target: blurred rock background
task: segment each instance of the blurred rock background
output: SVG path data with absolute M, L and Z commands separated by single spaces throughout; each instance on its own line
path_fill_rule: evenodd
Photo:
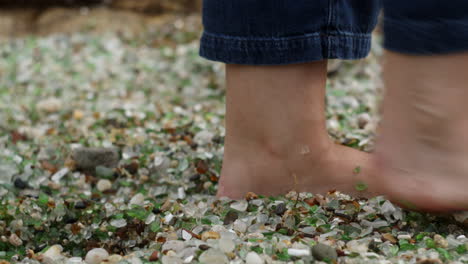
M 0 0 L 0 37 L 15 37 L 27 34 L 45 35 L 53 33 L 64 33 L 80 31 L 92 31 L 99 32 L 113 30 L 136 33 L 146 31 L 150 27 L 155 27 L 176 17 L 193 15 L 200 11 L 202 0 Z

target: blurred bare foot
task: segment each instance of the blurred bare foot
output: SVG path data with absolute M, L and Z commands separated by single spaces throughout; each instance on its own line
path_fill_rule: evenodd
M 373 182 L 374 186 L 389 196 L 394 201 L 410 209 L 432 211 L 468 210 L 468 105 L 466 101 L 468 97 L 468 54 L 436 56 L 410 56 L 387 52 L 385 72 L 387 92 L 384 104 L 384 117 L 381 129 L 382 134 L 377 146 L 379 173 Z

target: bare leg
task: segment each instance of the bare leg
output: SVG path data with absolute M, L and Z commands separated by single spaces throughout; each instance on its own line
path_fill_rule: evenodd
M 386 57 L 385 76 L 387 92 L 384 104 L 384 117 L 381 129 L 382 135 L 377 147 L 377 155 L 381 172 L 374 183 L 398 203 L 417 209 L 433 211 L 468 209 L 468 71 L 468 54 L 432 56 L 410 56 L 387 52 Z
M 218 195 L 241 199 L 247 192 L 269 195 L 285 193 L 292 190 L 322 193 L 335 189 L 349 193 L 353 193 L 355 182 L 366 181 L 369 174 L 370 160 L 368 154 L 344 147 L 334 145 L 328 136 L 325 124 L 324 104 L 326 75 L 326 61 L 304 64 L 281 66 L 249 66 L 227 65 L 227 102 L 225 154 Z M 361 167 L 361 173 L 356 175 L 352 171 L 357 167 Z

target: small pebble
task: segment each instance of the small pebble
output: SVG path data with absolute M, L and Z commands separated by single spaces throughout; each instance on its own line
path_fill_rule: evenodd
M 320 261 L 329 260 L 334 261 L 338 259 L 337 253 L 335 249 L 327 245 L 321 243 L 314 245 L 312 248 L 312 254 L 314 257 L 316 259 Z
M 14 182 L 14 186 L 19 189 L 23 190 L 27 188 L 29 188 L 29 187 L 28 183 L 19 178 L 16 178 Z
M 137 193 L 139 194 L 134 195 L 130 201 L 129 203 L 130 207 L 132 205 L 137 205 L 142 206 L 144 202 L 145 197 L 144 196 L 142 193 Z
M 369 114 L 367 113 L 363 113 L 358 116 L 358 126 L 360 129 L 364 129 L 369 122 L 370 122 L 371 118 Z
M 23 243 L 23 241 L 14 233 L 12 233 L 9 238 L 8 240 L 10 244 L 11 244 L 18 247 L 19 245 L 20 247 Z
M 203 184 L 203 188 L 206 190 L 207 190 L 214 184 L 210 181 L 208 181 Z
M 297 249 L 292 248 L 288 249 L 288 254 L 291 256 L 301 257 L 306 256 L 310 256 L 311 254 L 310 249 Z
M 243 233 L 245 233 L 247 229 L 248 228 L 246 223 L 244 221 L 237 219 L 239 220 L 235 220 L 233 224 L 233 229 L 238 232 Z
M 193 140 L 199 145 L 202 146 L 212 142 L 212 140 L 214 136 L 214 134 L 208 131 L 204 130 L 198 132 L 195 136 Z
M 97 166 L 95 170 L 96 177 L 104 179 L 112 179 L 114 175 L 114 170 L 103 166 Z
M 84 202 L 80 200 L 81 201 L 78 201 L 76 202 L 74 207 L 76 208 L 74 209 L 80 209 L 78 210 L 85 209 L 87 206 L 85 202 L 84 204 Z
M 161 262 L 163 264 L 182 264 L 183 262 L 179 257 L 175 256 L 168 256 L 166 255 L 162 257 Z
M 109 180 L 105 179 L 100 179 L 102 180 L 99 180 L 96 186 L 97 189 L 101 192 L 103 192 L 111 189 L 112 188 L 112 184 Z
M 236 221 L 238 217 L 238 213 L 235 211 L 229 211 L 226 215 L 223 222 L 224 225 L 228 225 L 235 222 Z
M 434 241 L 437 247 L 442 248 L 448 248 L 448 242 L 445 238 L 438 234 L 437 233 L 434 237 Z
M 355 253 L 365 253 L 368 251 L 369 247 L 369 242 L 365 240 L 350 240 L 346 245 L 348 250 Z
M 398 242 L 397 240 L 392 234 L 388 233 L 384 233 L 383 235 L 382 233 L 382 237 L 384 241 L 388 241 L 392 243 L 392 244 L 396 244 Z
M 244 200 L 240 200 L 242 201 L 237 201 L 231 204 L 230 206 L 231 208 L 236 210 L 242 212 L 246 211 L 248 206 L 248 202 Z
M 202 233 L 201 237 L 203 241 L 205 241 L 209 239 L 218 239 L 220 238 L 220 234 L 217 232 L 211 231 L 207 231 L 203 233 Z
M 202 243 L 199 247 L 200 250 L 204 251 L 209 249 L 211 248 L 207 245 L 203 244 Z
M 185 199 L 186 195 L 185 191 L 183 187 L 179 187 L 178 190 L 178 199 Z
M 229 261 L 226 255 L 218 250 L 212 248 L 205 251 L 200 255 L 199 260 L 201 263 L 208 264 L 225 264 L 229 263 Z
M 117 228 L 121 228 L 126 226 L 127 225 L 127 221 L 124 219 L 114 219 L 110 221 L 110 225 Z
M 285 213 L 287 209 L 285 203 L 281 203 L 277 205 L 275 209 L 275 214 L 280 215 L 278 216 L 282 216 Z
M 154 251 L 149 258 L 149 261 L 155 261 L 159 260 L 159 255 L 158 251 Z
M 66 264 L 83 264 L 83 261 L 81 257 L 73 257 L 69 259 L 68 259 Z
M 109 261 L 105 264 L 117 264 L 123 259 L 122 256 L 115 254 L 108 257 L 107 261 Z
M 400 234 L 402 235 L 398 235 L 397 238 L 400 240 L 404 239 L 405 240 L 410 240 L 412 238 L 411 235 L 407 234 Z
M 255 252 L 249 252 L 246 256 L 246 264 L 264 264 L 264 260 Z
M 185 248 L 185 244 L 183 241 L 177 240 L 168 240 L 162 247 L 162 251 L 167 251 L 172 250 L 176 252 L 180 252 L 181 251 Z
M 86 170 L 96 171 L 96 167 L 101 166 L 109 168 L 116 168 L 120 159 L 118 151 L 116 148 L 78 148 L 73 150 L 72 157 L 75 163 L 76 168 Z
M 88 264 L 99 264 L 103 261 L 107 259 L 109 256 L 108 252 L 105 249 L 101 248 L 95 248 L 91 250 L 86 254 L 85 261 Z
M 233 252 L 236 246 L 233 240 L 229 238 L 221 238 L 219 241 L 219 246 L 220 250 L 226 253 L 228 253 Z
M 42 255 L 44 259 L 44 263 L 49 264 L 53 264 L 62 257 L 62 255 L 63 247 L 59 245 L 53 245 L 43 254 Z
M 49 113 L 53 113 L 59 111 L 62 107 L 62 102 L 60 99 L 53 97 L 43 100 L 39 101 L 36 106 L 37 110 Z

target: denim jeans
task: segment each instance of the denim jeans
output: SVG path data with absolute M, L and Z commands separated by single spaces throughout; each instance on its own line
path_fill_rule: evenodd
M 384 45 L 386 49 L 401 53 L 418 55 L 455 53 L 468 50 L 468 0 L 204 0 L 203 15 L 204 32 L 201 41 L 200 55 L 208 59 L 231 64 L 266 65 L 274 65 L 298 63 L 329 59 L 358 59 L 367 56 L 370 49 L 372 32 L 376 26 L 380 12 L 384 8 Z

